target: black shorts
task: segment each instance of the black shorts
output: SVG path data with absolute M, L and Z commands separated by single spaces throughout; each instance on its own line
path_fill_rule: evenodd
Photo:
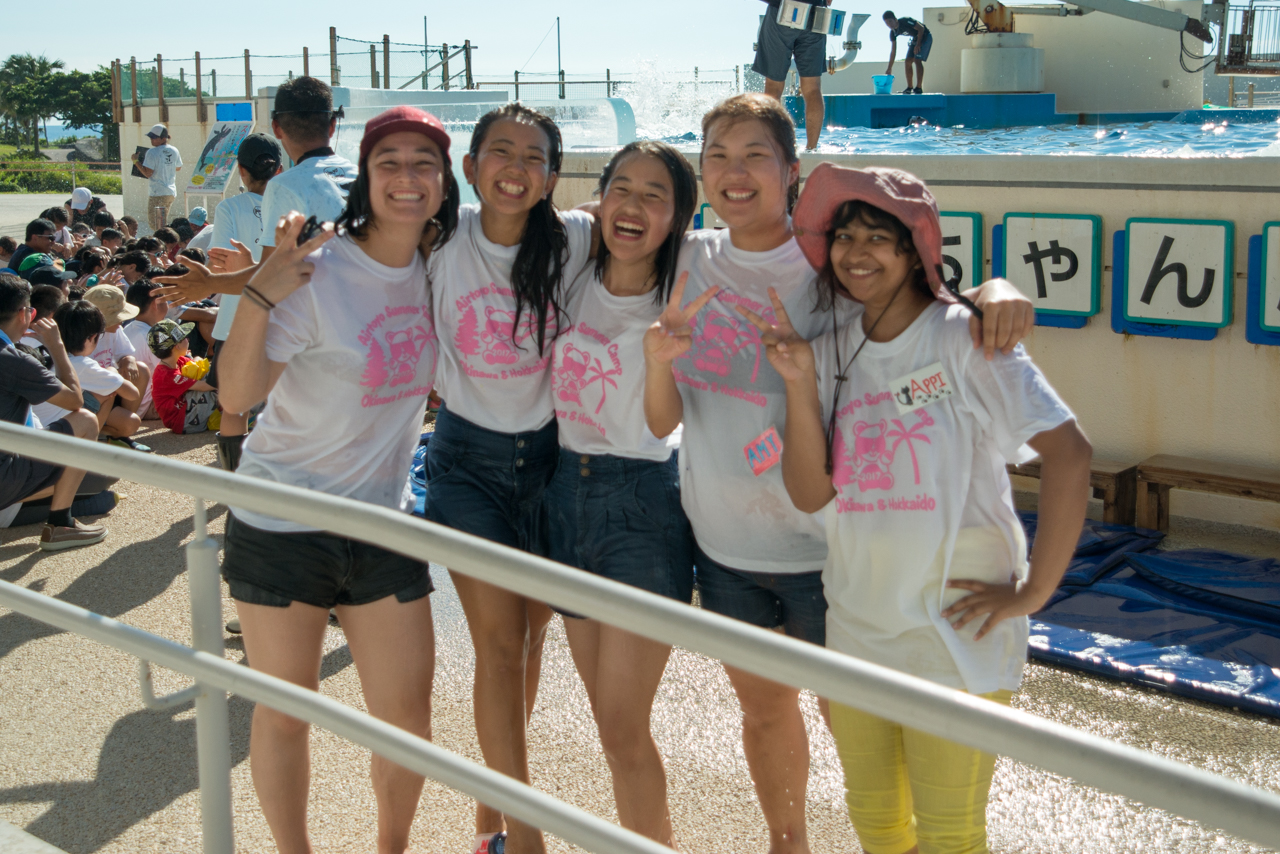
M 259 605 L 287 607 L 294 601 L 327 609 L 340 605 L 365 605 L 395 594 L 399 602 L 410 602 L 429 595 L 434 589 L 426 563 L 369 544 L 325 532 L 273 532 L 250 526 L 229 513 L 227 517 L 222 572 L 234 600 Z
M 225 345 L 225 341 L 217 341 L 211 359 L 211 364 L 210 369 L 204 380 L 204 381 L 215 389 L 219 389 L 218 374 L 218 370 L 219 360 Z
M 785 80 L 794 56 L 798 74 L 802 77 L 820 77 L 826 70 L 826 38 L 824 34 L 785 27 L 777 23 L 778 7 L 768 6 L 757 39 L 757 51 L 752 69 L 768 79 L 776 82 Z
M 0 482 L 0 509 L 5 508 L 56 484 L 64 470 L 63 466 L 21 456 L 13 456 L 10 460 L 4 477 Z M 63 418 L 53 422 L 43 429 L 68 436 L 74 436 L 74 430 L 70 423 Z
M 931 51 L 932 43 L 932 36 L 931 32 L 926 32 L 923 39 L 912 39 L 909 43 L 907 53 L 905 59 L 910 60 L 915 59 L 922 63 L 927 60 Z

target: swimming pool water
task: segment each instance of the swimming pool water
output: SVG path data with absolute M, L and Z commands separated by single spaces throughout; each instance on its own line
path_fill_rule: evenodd
M 928 125 L 900 128 L 828 128 L 821 135 L 818 153 L 846 154 L 987 155 L 991 154 L 1176 158 L 1228 158 L 1250 156 L 1280 156 L 1280 123 L 1234 123 L 1224 120 L 1193 124 L 1166 122 L 1108 124 L 1095 126 L 1063 125 L 984 130 Z M 694 133 L 664 139 L 682 148 L 701 141 Z M 798 136 L 803 145 L 803 132 Z

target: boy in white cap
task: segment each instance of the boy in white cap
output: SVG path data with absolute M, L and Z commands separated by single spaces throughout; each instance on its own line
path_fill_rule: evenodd
M 176 198 L 176 176 L 183 166 L 178 150 L 168 142 L 169 133 L 165 124 L 155 124 L 147 134 L 153 147 L 138 164 L 138 169 L 149 181 L 148 218 L 153 231 L 166 226 L 169 207 Z

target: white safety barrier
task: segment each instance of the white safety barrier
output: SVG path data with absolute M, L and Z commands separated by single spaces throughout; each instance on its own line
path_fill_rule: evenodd
M 0 604 L 195 677 L 204 695 L 228 690 L 326 728 L 392 760 L 591 851 L 660 852 L 668 849 L 312 692 L 222 660 L 219 612 L 202 605 L 203 616 L 194 613 L 211 586 L 216 597 L 216 545 L 204 535 L 203 500 L 207 499 L 322 528 L 440 564 L 485 581 L 663 642 L 682 646 L 756 674 L 963 744 L 1030 764 L 1212 826 L 1263 845 L 1280 848 L 1280 796 L 883 667 L 761 629 L 384 508 L 0 422 L 0 449 L 197 496 L 196 541 L 187 547 L 192 573 L 194 650 L 1 581 Z M 229 799 L 225 811 L 226 847 L 210 848 L 209 828 L 223 824 L 221 799 L 204 800 L 206 784 L 229 796 L 229 771 L 205 774 L 206 745 L 198 724 L 206 852 L 231 852 Z M 215 651 L 200 651 L 211 638 L 210 621 L 217 635 Z M 222 720 L 217 738 L 225 739 L 225 700 Z

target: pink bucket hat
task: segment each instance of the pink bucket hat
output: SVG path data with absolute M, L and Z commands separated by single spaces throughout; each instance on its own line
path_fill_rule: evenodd
M 929 283 L 938 299 L 945 302 L 958 302 L 955 294 L 945 285 L 942 273 L 942 238 L 938 208 L 932 193 L 921 179 L 905 171 L 876 167 L 859 170 L 823 162 L 818 165 L 807 178 L 793 213 L 794 232 L 799 245 L 810 264 L 817 270 L 824 269 L 829 257 L 828 233 L 836 211 L 846 202 L 856 200 L 864 201 L 896 217 L 910 231 L 914 245 L 920 257 Z

